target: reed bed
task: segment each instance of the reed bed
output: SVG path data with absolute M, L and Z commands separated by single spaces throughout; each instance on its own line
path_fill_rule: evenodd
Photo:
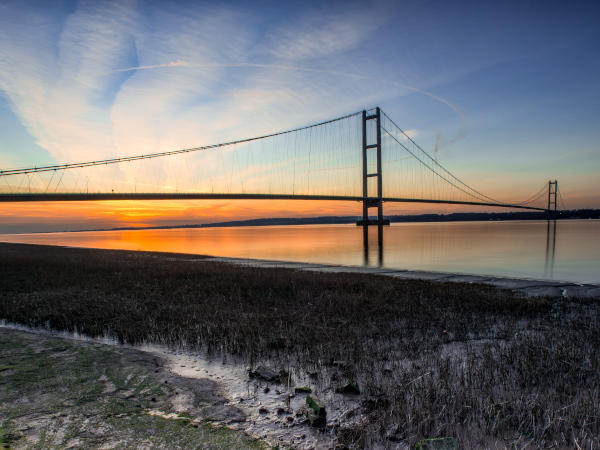
M 330 389 L 347 379 L 360 386 L 360 410 L 348 412 L 361 418 L 328 425 L 328 431 L 336 434 L 340 443 L 349 447 L 412 446 L 422 438 L 453 436 L 463 448 L 492 447 L 597 447 L 600 443 L 600 302 L 596 300 L 519 298 L 509 292 L 481 285 L 435 283 L 369 275 L 320 273 L 280 269 L 261 269 L 206 261 L 196 256 L 8 244 L 0 244 L 0 319 L 32 326 L 79 332 L 91 336 L 109 335 L 129 344 L 153 342 L 239 358 L 252 366 L 266 360 L 281 367 L 314 374 L 321 389 Z

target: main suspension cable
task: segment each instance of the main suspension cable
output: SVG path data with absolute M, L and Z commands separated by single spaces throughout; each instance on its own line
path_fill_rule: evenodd
M 468 189 L 474 192 L 480 196 L 495 203 L 503 203 L 484 194 L 471 187 L 465 183 L 448 170 L 427 152 L 422 148 L 395 123 L 386 113 L 382 111 L 384 116 L 401 132 L 403 136 L 404 136 L 417 148 L 430 159 L 433 163 L 439 167 L 451 177 L 456 181 L 464 186 Z M 468 194 L 474 197 L 477 197 L 472 194 Z
M 17 169 L 0 170 L 0 176 L 4 176 L 70 169 L 119 163 L 160 157 L 200 151 L 240 144 L 278 136 L 313 128 L 354 117 L 362 113 L 361 111 L 350 114 L 326 121 L 290 130 L 283 131 L 261 136 L 222 143 L 176 150 L 142 155 L 107 159 L 103 160 L 43 166 Z

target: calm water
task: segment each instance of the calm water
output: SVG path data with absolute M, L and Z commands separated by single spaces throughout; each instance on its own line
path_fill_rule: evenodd
M 369 246 L 365 255 L 362 229 L 353 225 L 290 226 L 121 231 L 0 235 L 0 241 L 121 249 L 178 252 L 222 256 L 354 265 L 369 264 L 398 269 L 423 270 L 595 283 L 600 283 L 600 220 L 568 220 L 548 223 L 543 221 L 474 222 L 394 224 L 383 229 L 383 249 L 380 262 L 377 227 L 370 227 Z

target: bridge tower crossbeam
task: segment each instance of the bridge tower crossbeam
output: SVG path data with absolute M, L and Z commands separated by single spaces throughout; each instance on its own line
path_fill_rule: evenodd
M 363 189 L 363 210 L 362 219 L 356 224 L 365 226 L 372 225 L 380 225 L 389 224 L 389 221 L 385 221 L 383 217 L 382 167 L 381 144 L 381 115 L 380 108 L 377 107 L 374 114 L 369 114 L 364 109 L 362 113 L 362 167 Z M 375 143 L 369 143 L 368 130 L 368 122 L 375 120 Z M 377 192 L 376 196 L 369 196 L 369 178 L 376 178 L 376 188 Z M 377 220 L 369 220 L 369 208 L 377 207 Z M 376 171 L 369 173 L 369 162 L 374 156 L 376 159 Z

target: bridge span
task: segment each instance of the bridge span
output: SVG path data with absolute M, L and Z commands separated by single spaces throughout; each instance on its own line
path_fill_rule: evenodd
M 0 202 L 41 202 L 135 200 L 300 200 L 361 202 L 363 224 L 384 224 L 383 203 L 409 203 L 463 205 L 544 211 L 557 210 L 560 192 L 556 181 L 547 182 L 534 194 L 521 202 L 497 200 L 475 189 L 454 174 L 416 143 L 413 139 L 378 107 L 291 130 L 203 146 L 89 161 L 0 170 Z M 369 208 L 377 208 L 377 220 L 369 220 Z
M 363 202 L 365 198 L 358 196 L 346 196 L 287 194 L 234 194 L 194 193 L 85 193 L 41 193 L 27 194 L 0 194 L 0 202 L 33 202 L 48 201 L 55 202 L 88 201 L 160 200 L 300 200 L 323 201 L 348 201 Z M 381 202 L 400 203 L 419 203 L 488 206 L 516 209 L 546 211 L 547 209 L 539 207 L 520 205 L 478 202 L 409 198 L 394 198 L 382 197 Z M 374 203 L 380 200 L 376 197 L 371 197 L 367 200 Z

